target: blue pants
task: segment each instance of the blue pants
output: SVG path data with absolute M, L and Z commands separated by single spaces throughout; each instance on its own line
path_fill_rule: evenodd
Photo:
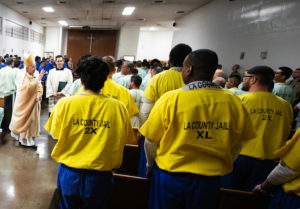
M 157 167 L 154 167 L 151 186 L 149 205 L 149 209 L 214 209 L 218 208 L 219 203 L 220 187 L 220 177 L 212 176 L 203 176 L 194 174 L 186 173 L 173 173 L 162 170 Z
M 140 154 L 139 165 L 139 169 L 138 176 L 140 177 L 144 177 L 145 179 L 146 175 L 146 172 L 147 168 L 146 163 L 147 163 L 144 147 L 145 136 L 144 138 L 144 135 L 140 145 L 141 149 Z
M 268 209 L 300 209 L 300 197 L 294 194 L 289 194 L 285 193 L 283 189 L 281 187 L 274 195 L 269 205 Z
M 225 188 L 235 189 L 239 190 L 250 191 L 258 184 L 262 183 L 277 164 L 272 160 L 261 160 L 254 158 L 242 155 L 239 155 L 237 159 L 235 160 L 234 165 L 233 172 L 222 177 L 222 181 L 221 186 Z
M 58 171 L 57 186 L 61 191 L 60 209 L 100 209 L 105 208 L 111 193 L 113 182 L 113 177 L 112 172 L 103 172 L 91 170 L 79 169 L 71 168 L 63 164 L 59 164 Z

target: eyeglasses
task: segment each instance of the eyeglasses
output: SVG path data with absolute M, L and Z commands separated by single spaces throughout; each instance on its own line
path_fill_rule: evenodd
M 243 80 L 244 79 L 248 77 L 250 78 L 253 77 L 255 76 L 243 76 Z
M 282 75 L 282 72 L 275 72 L 275 74 Z

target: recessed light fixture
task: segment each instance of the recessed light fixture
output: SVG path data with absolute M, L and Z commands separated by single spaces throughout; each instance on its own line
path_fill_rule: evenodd
M 125 7 L 122 13 L 122 15 L 127 16 L 131 15 L 135 9 L 135 7 Z
M 184 11 L 180 10 L 175 13 L 180 14 L 186 13 Z
M 154 1 L 153 2 L 153 3 L 158 4 L 164 3 L 166 1 L 162 0 L 156 0 Z
M 59 20 L 58 23 L 63 26 L 68 26 L 68 23 L 64 20 Z
M 43 10 L 46 12 L 50 13 L 54 12 L 54 9 L 52 7 L 48 6 L 47 7 L 43 7 Z
M 20 1 L 18 1 L 17 4 L 22 5 L 20 4 L 24 4 L 24 2 Z
M 113 0 L 104 0 L 103 3 L 104 4 L 112 4 L 116 2 Z
M 27 14 L 29 12 L 27 11 L 22 11 L 23 14 Z

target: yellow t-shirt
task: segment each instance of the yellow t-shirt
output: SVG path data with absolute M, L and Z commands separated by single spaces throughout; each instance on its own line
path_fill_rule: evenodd
M 58 162 L 74 168 L 105 171 L 109 171 L 120 166 L 122 162 L 123 154 L 123 149 L 126 143 L 132 143 L 134 139 L 133 133 L 128 113 L 125 106 L 120 102 L 107 96 L 99 94 L 94 94 L 86 92 L 82 92 L 74 96 L 63 98 L 56 104 L 48 121 L 44 128 L 51 133 L 58 140 L 51 154 L 52 158 Z
M 127 108 L 130 118 L 139 112 L 137 105 L 136 105 L 134 100 L 130 93 L 127 89 L 113 81 L 113 80 L 109 78 L 105 81 L 104 86 L 101 90 L 101 93 L 105 95 L 108 95 L 124 103 Z
M 165 93 L 169 91 L 177 89 L 184 86 L 185 85 L 182 79 L 181 68 L 177 67 L 173 67 L 156 75 L 151 79 L 144 92 L 144 96 L 148 99 L 153 102 L 155 102 Z
M 107 79 L 104 84 L 104 86 L 100 91 L 102 94 L 107 95 L 122 102 L 126 107 L 128 111 L 130 117 L 131 117 L 138 113 L 139 111 L 137 106 L 132 96 L 128 90 L 122 86 L 113 81 L 112 79 L 108 78 Z M 75 95 L 80 93 L 84 91 L 82 86 Z
M 171 172 L 184 172 L 210 176 L 220 176 L 229 173 L 233 167 L 233 162 L 231 149 L 243 140 L 248 140 L 256 136 L 247 111 L 237 96 L 233 95 L 233 93 L 223 89 L 206 89 L 188 90 L 186 91 L 181 88 L 164 94 L 155 104 L 148 119 L 140 129 L 140 133 L 149 139 L 159 143 L 156 154 L 156 162 L 159 168 Z
M 282 146 L 283 146 L 288 137 L 291 128 L 291 124 L 293 116 L 292 108 L 290 104 L 284 100 L 276 96 L 269 92 L 252 92 L 254 93 L 243 94 L 239 96 L 242 101 L 250 114 L 253 124 L 257 134 L 256 138 L 250 141 L 244 143 L 242 150 L 240 154 L 264 160 L 266 159 L 271 160 L 276 159 L 274 152 Z
M 289 193 L 293 193 L 299 196 L 300 196 L 300 153 L 299 155 L 300 149 L 300 129 L 298 129 L 291 140 L 289 140 L 285 146 L 280 149 L 281 150 L 276 152 L 281 159 L 286 165 L 298 173 L 299 173 L 299 176 L 291 181 L 284 184 L 283 187 L 285 192 Z

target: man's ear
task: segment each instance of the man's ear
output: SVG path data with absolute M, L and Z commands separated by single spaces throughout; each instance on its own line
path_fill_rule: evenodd
M 186 67 L 186 72 L 188 76 L 191 76 L 193 73 L 193 69 L 192 65 L 188 65 L 190 66 Z

